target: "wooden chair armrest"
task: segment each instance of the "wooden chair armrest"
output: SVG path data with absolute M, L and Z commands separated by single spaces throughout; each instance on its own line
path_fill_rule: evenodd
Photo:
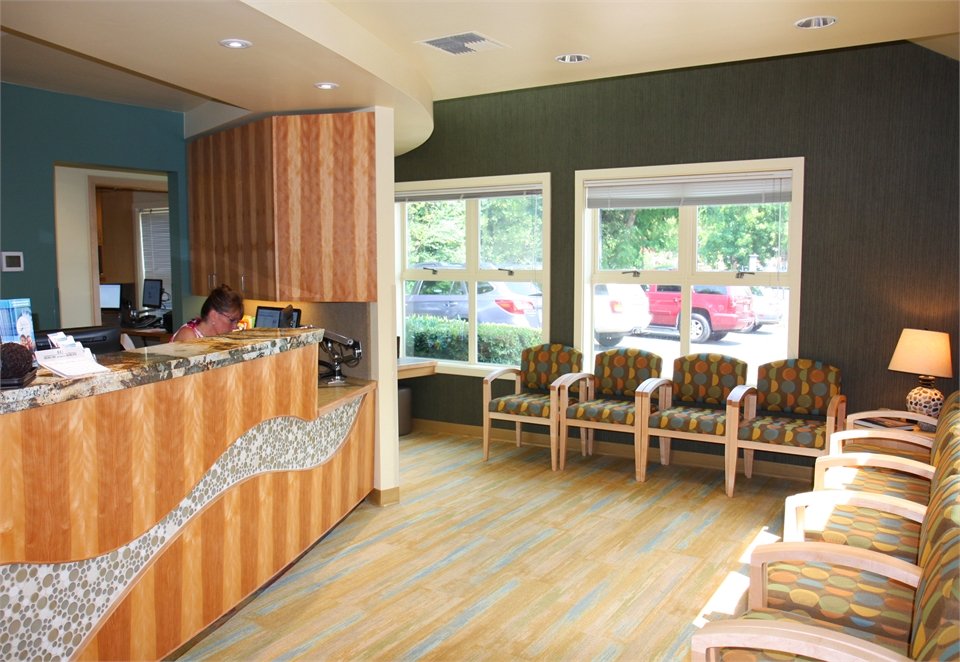
M 593 373 L 583 372 L 577 372 L 563 375 L 552 382 L 550 386 L 551 393 L 556 392 L 559 401 L 565 401 L 564 398 L 569 398 L 569 388 L 579 381 L 586 381 L 586 385 L 582 386 L 579 392 L 579 400 L 582 402 L 588 399 L 592 399 L 594 392 L 594 381 L 596 381 L 596 377 Z
M 938 419 L 930 416 L 904 410 L 870 410 L 849 414 L 846 418 L 848 430 L 856 420 L 867 418 L 900 418 L 917 423 L 924 423 L 936 427 Z
M 869 467 L 889 469 L 916 476 L 931 481 L 936 468 L 931 465 L 911 459 L 888 455 L 871 453 L 843 453 L 838 455 L 822 456 L 816 459 L 814 478 L 814 491 L 829 489 L 826 485 L 826 473 L 829 469 L 837 467 Z
M 737 385 L 731 392 L 727 399 L 727 405 L 734 404 L 739 405 L 743 398 L 750 394 L 756 397 L 757 391 L 755 386 L 747 385 Z
M 766 600 L 767 564 L 778 561 L 810 561 L 842 566 L 874 573 L 887 578 L 899 581 L 915 589 L 920 581 L 921 567 L 882 553 L 849 546 L 823 542 L 780 542 L 756 547 L 751 554 L 750 569 L 749 609 L 767 607 Z
M 637 392 L 642 393 L 648 396 L 661 387 L 668 386 L 672 392 L 672 379 L 661 377 L 651 377 L 646 380 L 638 387 Z
M 810 625 L 786 621 L 768 621 L 756 619 L 733 619 L 710 622 L 693 635 L 691 642 L 691 662 L 702 662 L 708 659 L 716 659 L 716 655 L 708 655 L 712 649 L 729 648 L 742 648 L 772 650 L 832 662 L 861 662 L 866 659 L 881 662 L 912 662 L 912 659 L 870 641 L 844 633 Z
M 811 506 L 820 508 L 841 505 L 869 508 L 897 515 L 916 522 L 923 522 L 927 508 L 922 505 L 889 495 L 849 490 L 824 490 L 795 494 L 785 499 L 783 542 L 804 543 L 805 519 L 806 509 Z
M 829 455 L 841 454 L 843 445 L 850 440 L 864 439 L 874 441 L 880 441 L 885 440 L 902 442 L 922 447 L 928 450 L 932 448 L 933 439 L 905 431 L 872 429 L 868 430 L 862 429 L 849 429 L 831 434 L 829 442 Z
M 635 415 L 644 418 L 644 420 L 650 416 L 652 403 L 652 394 L 659 389 L 658 404 L 659 410 L 668 409 L 672 403 L 672 379 L 657 377 L 651 377 L 646 380 L 639 386 L 635 392 Z
M 847 399 L 845 395 L 839 394 L 832 398 L 828 405 L 827 414 L 827 429 L 829 435 L 836 431 L 845 429 L 845 419 Z
M 494 371 L 483 378 L 483 382 L 489 383 L 505 375 L 510 374 L 518 377 L 522 375 L 521 371 L 517 368 L 502 368 Z

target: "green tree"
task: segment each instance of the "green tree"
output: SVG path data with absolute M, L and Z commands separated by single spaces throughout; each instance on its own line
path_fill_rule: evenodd
M 776 203 L 772 204 L 703 206 L 698 208 L 697 262 L 699 270 L 722 270 L 729 271 L 750 270 L 750 255 L 756 255 L 762 269 L 786 268 L 779 263 L 787 254 L 788 245 L 787 226 L 789 211 L 789 203 Z
M 626 270 L 633 269 L 650 270 L 666 267 L 676 268 L 678 257 L 679 208 L 620 209 L 600 209 L 600 268 L 610 270 Z
M 464 201 L 427 201 L 407 204 L 407 261 L 409 265 L 434 261 L 463 264 L 466 260 L 465 245 L 466 209 Z
M 542 195 L 534 196 L 518 196 L 498 198 L 487 198 L 480 200 L 480 263 L 490 263 L 500 266 L 519 266 L 534 268 L 542 265 L 542 232 L 543 214 Z

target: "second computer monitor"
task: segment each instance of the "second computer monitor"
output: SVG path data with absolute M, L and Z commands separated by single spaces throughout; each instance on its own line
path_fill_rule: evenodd
M 254 328 L 294 328 L 299 327 L 301 311 L 300 309 L 293 309 L 284 314 L 285 308 L 274 307 L 258 306 L 254 324 Z
M 121 284 L 117 283 L 111 284 L 99 284 L 100 294 L 100 309 L 107 310 L 115 312 L 119 311 L 121 307 Z
M 144 308 L 160 309 L 162 305 L 162 279 L 144 279 L 143 290 L 142 304 Z

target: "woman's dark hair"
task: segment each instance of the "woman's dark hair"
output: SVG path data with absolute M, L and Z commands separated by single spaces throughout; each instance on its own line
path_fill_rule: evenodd
M 233 290 L 227 284 L 222 284 L 213 290 L 205 301 L 201 309 L 201 318 L 206 321 L 211 311 L 215 310 L 225 315 L 229 315 L 237 310 L 242 318 L 244 313 L 243 298 L 239 293 Z

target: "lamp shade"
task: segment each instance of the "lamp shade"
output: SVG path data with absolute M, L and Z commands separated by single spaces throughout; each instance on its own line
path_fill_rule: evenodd
M 926 375 L 935 377 L 952 378 L 953 374 L 949 333 L 907 328 L 903 330 L 888 368 L 890 370 L 920 375 Z

